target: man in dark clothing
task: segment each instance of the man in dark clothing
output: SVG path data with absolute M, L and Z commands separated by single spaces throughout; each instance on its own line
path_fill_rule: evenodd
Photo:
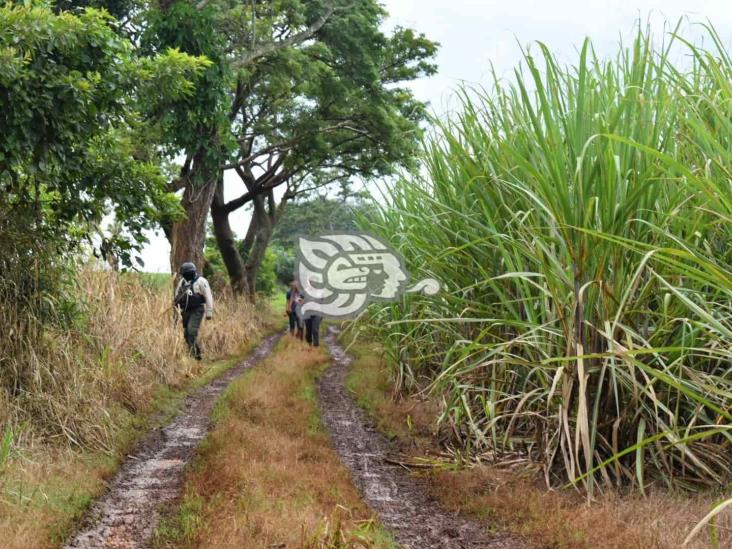
M 301 334 L 302 328 L 302 323 L 298 316 L 297 311 L 301 297 L 300 291 L 297 282 L 293 281 L 286 294 L 286 312 L 289 322 L 289 328 L 291 335 L 295 336 Z
M 304 321 L 305 329 L 305 339 L 310 346 L 319 347 L 319 335 L 320 325 L 323 317 L 317 311 L 319 310 L 317 306 L 314 308 L 311 306 L 309 311 L 306 312 L 307 316 Z M 315 299 L 322 297 L 324 291 L 316 286 L 316 281 L 312 278 L 305 280 L 305 294 Z
M 181 266 L 179 272 L 181 279 L 176 290 L 174 305 L 181 311 L 185 340 L 191 356 L 201 361 L 201 350 L 197 340 L 199 330 L 204 316 L 210 321 L 213 314 L 213 298 L 209 283 L 204 277 L 199 276 L 193 263 L 187 262 Z
M 319 331 L 322 318 L 320 315 L 312 314 L 304 320 L 305 326 L 305 339 L 310 346 L 319 347 Z

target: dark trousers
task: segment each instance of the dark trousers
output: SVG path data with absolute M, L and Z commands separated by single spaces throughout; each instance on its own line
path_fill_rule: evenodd
M 288 313 L 289 327 L 289 329 L 292 335 L 295 335 L 295 331 L 298 326 L 298 319 L 295 311 L 292 311 Z
M 296 313 L 296 326 L 297 326 L 296 330 L 295 337 L 302 341 L 303 339 L 304 327 L 304 323 L 301 317 L 299 317 Z
M 204 314 L 204 307 L 200 306 L 191 310 L 183 311 L 182 317 L 184 333 L 184 337 L 190 353 L 194 358 L 199 359 L 201 358 L 201 349 L 197 342 L 198 333 L 201 325 Z
M 319 345 L 319 331 L 322 317 L 316 315 L 312 315 L 305 320 L 305 338 L 308 343 L 313 346 L 318 347 Z

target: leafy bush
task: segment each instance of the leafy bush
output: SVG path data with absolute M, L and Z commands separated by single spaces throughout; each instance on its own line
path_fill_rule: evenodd
M 276 271 L 277 261 L 278 258 L 272 248 L 268 248 L 265 253 L 264 258 L 260 266 L 256 282 L 256 292 L 269 296 L 273 293 L 277 284 L 277 275 Z
M 210 62 L 172 50 L 150 57 L 136 57 L 131 43 L 118 35 L 112 27 L 113 21 L 107 13 L 90 8 L 76 14 L 66 13 L 56 14 L 46 5 L 0 5 L 0 153 L 0 225 L 3 229 L 17 222 L 17 232 L 57 253 L 68 252 L 81 242 L 90 240 L 96 227 L 114 206 L 115 217 L 123 231 L 101 246 L 127 263 L 132 262 L 136 242 L 145 242 L 143 232 L 162 217 L 174 216 L 178 210 L 177 200 L 167 189 L 161 165 L 164 160 L 158 151 L 166 144 L 164 106 L 167 101 L 191 94 L 195 77 Z M 34 255 L 25 253 L 25 247 L 18 241 L 17 249 L 1 260 L 21 264 L 35 261 Z M 36 264 L 33 270 L 44 269 L 44 264 Z

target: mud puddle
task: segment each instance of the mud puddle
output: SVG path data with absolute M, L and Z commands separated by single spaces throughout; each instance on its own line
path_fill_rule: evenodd
M 84 521 L 82 529 L 67 543 L 66 548 L 135 548 L 146 547 L 151 538 L 160 517 L 160 510 L 178 495 L 182 486 L 184 468 L 194 455 L 197 446 L 207 433 L 210 426 L 210 413 L 216 401 L 229 383 L 269 355 L 281 334 L 266 337 L 245 360 L 205 386 L 197 390 L 187 397 L 180 411 L 168 426 L 153 430 L 141 440 L 133 454 L 129 455 L 110 485 L 108 492 L 93 504 Z
M 321 376 L 318 389 L 323 420 L 330 433 L 334 448 L 351 473 L 354 481 L 365 501 L 379 516 L 384 526 L 392 532 L 396 540 L 403 548 L 418 549 L 516 548 L 524 546 L 519 540 L 490 535 L 479 525 L 446 510 L 430 497 L 422 480 L 398 466 L 384 461 L 390 454 L 390 444 L 371 424 L 365 414 L 352 398 L 345 386 L 346 376 L 352 360 L 337 342 L 337 332 L 331 329 L 325 339 L 333 359 L 333 365 Z

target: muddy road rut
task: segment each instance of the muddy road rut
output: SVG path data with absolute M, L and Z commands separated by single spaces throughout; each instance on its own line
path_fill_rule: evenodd
M 182 487 L 184 468 L 194 455 L 197 446 L 207 434 L 210 424 L 210 413 L 218 397 L 233 380 L 260 362 L 271 353 L 281 334 L 275 334 L 266 338 L 240 363 L 187 397 L 181 409 L 171 423 L 163 428 L 154 430 L 142 439 L 135 450 L 126 460 L 110 484 L 108 492 L 93 504 L 83 523 L 82 529 L 67 543 L 66 548 L 132 548 L 145 547 L 151 538 L 160 517 L 159 510 L 177 497 Z
M 396 540 L 403 548 L 415 549 L 519 548 L 523 545 L 519 540 L 489 535 L 479 525 L 447 511 L 430 498 L 420 479 L 410 474 L 401 467 L 385 462 L 390 450 L 389 443 L 374 427 L 346 389 L 345 381 L 351 359 L 337 341 L 337 334 L 332 328 L 325 339 L 333 359 L 333 365 L 320 378 L 318 390 L 323 421 L 330 432 L 334 449 L 351 472 L 353 480 L 366 502 L 379 516 L 385 527 L 393 533 Z

